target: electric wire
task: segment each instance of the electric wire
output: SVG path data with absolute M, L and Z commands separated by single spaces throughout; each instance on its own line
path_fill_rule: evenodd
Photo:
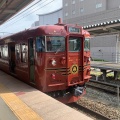
M 34 4 L 23 11 L 19 13 L 13 17 L 6 21 L 7 22 L 15 18 L 28 10 L 32 7 L 33 7 L 37 4 L 43 0 L 40 0 Z
M 28 14 L 24 16 L 20 19 L 14 22 L 3 27 L 2 29 L 7 28 L 12 26 L 10 25 L 12 25 L 26 17 L 30 15 L 36 11 L 48 5 L 54 1 L 55 0 L 53 0 L 48 3 L 39 8 Z
M 16 17 L 18 18 L 12 21 L 10 21 L 12 22 L 7 24 L 6 22 L 7 25 L 3 26 L 2 29 L 3 29 L 9 26 L 10 25 L 14 24 L 14 22 L 15 24 L 17 20 L 18 21 L 22 19 L 23 18 L 25 17 L 22 17 L 28 14 L 29 13 L 25 11 L 24 10 L 25 15 L 24 13 L 23 16 Z M 30 11 L 36 9 L 35 7 L 34 9 L 32 9 L 28 12 L 32 12 Z M 47 1 L 49 0 L 47 0 L 42 3 L 41 4 L 45 3 Z M 33 4 L 32 8 L 34 6 Z

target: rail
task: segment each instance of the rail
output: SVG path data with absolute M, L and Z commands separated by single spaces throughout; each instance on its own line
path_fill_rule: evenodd
M 106 86 L 110 86 L 111 88 L 110 87 L 109 91 L 114 92 L 117 94 L 117 104 L 119 109 L 120 105 L 120 85 L 118 85 L 110 83 L 105 82 L 97 81 L 93 79 L 90 79 L 90 82 L 88 82 L 87 85 L 90 85 L 97 88 L 99 86 L 96 85 L 94 86 L 90 84 L 91 82 L 94 83 L 101 84 L 102 85 L 106 85 L 103 87 L 101 88 L 101 86 L 98 88 L 105 90 L 107 90 L 107 87 Z M 114 88 L 115 88 L 115 89 L 114 90 Z
M 105 115 L 100 114 L 97 112 L 93 110 L 88 108 L 85 106 L 81 104 L 80 105 L 78 101 L 77 103 L 71 103 L 67 105 L 70 107 L 71 107 L 76 110 L 80 112 L 82 111 L 83 113 L 95 119 L 97 118 L 98 119 L 105 120 L 109 120 L 108 117 L 104 116 Z

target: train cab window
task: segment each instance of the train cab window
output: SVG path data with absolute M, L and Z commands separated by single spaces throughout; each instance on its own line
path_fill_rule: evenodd
M 45 37 L 41 37 L 43 36 L 39 37 L 36 37 L 36 51 L 39 52 L 44 52 L 45 50 Z
M 69 51 L 74 52 L 80 51 L 81 49 L 81 39 L 78 37 L 72 37 L 72 35 L 69 39 Z
M 21 44 L 22 53 L 21 58 L 21 62 L 22 62 L 26 63 L 28 58 L 28 51 L 27 53 L 28 50 L 27 45 L 23 43 L 24 44 Z
M 90 51 L 90 38 L 85 38 L 84 45 L 84 51 Z
M 46 44 L 47 48 L 47 51 L 50 52 L 56 52 L 61 51 L 59 52 L 65 51 L 65 38 L 60 36 L 47 36 L 46 38 L 46 42 L 47 46 Z

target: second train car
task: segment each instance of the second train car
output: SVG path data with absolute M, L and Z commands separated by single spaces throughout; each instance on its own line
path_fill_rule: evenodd
M 81 26 L 68 24 L 62 24 L 59 20 L 59 23 L 55 25 L 46 25 L 33 28 L 5 37 L 0 40 L 0 69 L 12 75 L 42 91 L 43 92 L 47 93 L 52 96 L 65 103 L 69 103 L 77 101 L 81 96 L 85 94 L 86 90 L 85 89 L 85 83 L 90 80 L 88 79 L 90 78 L 89 71 L 89 66 L 87 69 L 86 66 L 85 61 L 86 59 L 89 63 L 88 59 L 89 59 L 87 54 L 86 53 L 84 58 L 84 42 L 85 38 L 82 32 L 83 30 Z
M 91 37 L 89 32 L 85 30 L 82 30 L 82 34 L 83 34 L 85 38 L 84 43 L 84 79 L 85 81 L 89 81 L 90 77 L 91 79 L 90 72 L 90 63 L 91 59 L 90 50 L 90 41 Z

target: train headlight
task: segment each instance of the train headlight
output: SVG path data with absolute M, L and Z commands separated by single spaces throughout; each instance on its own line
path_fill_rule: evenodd
M 56 60 L 53 59 L 51 63 L 53 66 L 56 66 Z

